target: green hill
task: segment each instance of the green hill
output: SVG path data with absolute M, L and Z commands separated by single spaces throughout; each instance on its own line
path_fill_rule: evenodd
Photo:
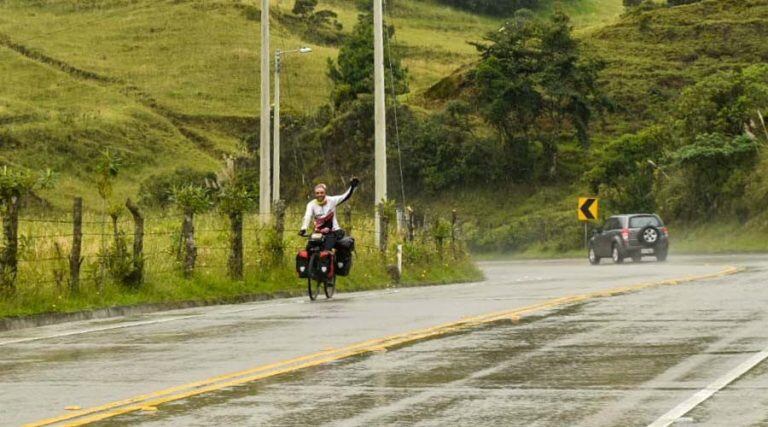
M 0 82 L 0 161 L 31 167 L 50 166 L 62 175 L 57 191 L 43 195 L 57 206 L 68 206 L 68 198 L 77 192 L 92 200 L 91 168 L 100 150 L 109 147 L 122 152 L 127 169 L 118 185 L 118 192 L 131 194 L 145 177 L 182 166 L 211 171 L 224 153 L 240 151 L 242 138 L 256 130 L 259 104 L 259 1 L 48 0 L 38 1 L 7 0 L 0 3 L 0 59 L 4 78 Z M 385 13 L 396 28 L 395 42 L 409 70 L 411 92 L 406 99 L 419 99 L 421 92 L 452 71 L 476 59 L 475 49 L 467 43 L 498 27 L 504 19 L 477 15 L 453 9 L 429 0 L 397 0 Z M 338 47 L 332 43 L 318 43 L 307 28 L 297 24 L 291 14 L 292 0 L 272 1 L 272 48 L 289 49 L 305 45 L 313 48 L 313 54 L 288 57 L 283 70 L 283 111 L 308 111 L 327 102 L 330 88 L 325 73 L 327 60 L 337 55 Z M 579 23 L 588 25 L 614 18 L 620 9 L 620 0 L 581 0 L 565 2 L 564 8 L 583 17 Z M 343 26 L 341 36 L 352 29 L 358 13 L 354 0 L 322 0 L 317 8 L 333 10 Z
M 63 175 L 57 191 L 49 196 L 57 206 L 68 196 L 88 185 L 91 164 L 102 148 L 112 147 L 122 152 L 131 178 L 121 181 L 127 191 L 135 190 L 136 183 L 148 175 L 181 167 L 211 170 L 224 153 L 239 151 L 241 138 L 255 131 L 259 102 L 259 10 L 249 2 L 221 1 L 76 1 L 61 0 L 41 2 L 7 1 L 0 4 L 0 53 L 4 78 L 0 83 L 0 119 L 2 144 L 0 154 L 6 163 L 30 166 L 48 165 Z M 495 20 L 418 2 L 400 2 L 397 12 L 398 38 L 408 55 L 414 88 L 426 87 L 455 65 L 471 59 L 472 48 L 464 42 L 477 37 L 495 25 Z M 308 110 L 328 101 L 329 83 L 325 76 L 325 62 L 336 55 L 337 47 L 313 44 L 301 39 L 301 33 L 282 23 L 281 16 L 290 12 L 286 1 L 273 3 L 273 48 L 288 49 L 309 44 L 314 50 L 313 54 L 287 58 L 283 76 L 283 109 Z M 335 10 L 346 30 L 351 29 L 357 14 L 352 2 L 335 1 L 322 6 Z
M 53 0 L 39 1 L 5 0 L 0 7 L 0 162 L 37 168 L 51 167 L 62 176 L 55 190 L 41 194 L 55 206 L 67 207 L 73 194 L 84 195 L 89 206 L 97 206 L 93 169 L 100 152 L 108 147 L 122 152 L 126 168 L 116 186 L 119 195 L 133 195 L 143 179 L 184 167 L 207 171 L 217 169 L 223 154 L 243 151 L 243 139 L 257 130 L 259 101 L 259 1 L 211 0 Z M 509 226 L 508 211 L 515 210 L 515 232 L 534 243 L 541 238 L 526 232 L 545 204 L 545 216 L 560 224 L 570 223 L 571 197 L 590 190 L 580 177 L 595 167 L 623 134 L 637 132 L 653 125 L 670 126 L 669 120 L 679 113 L 676 102 L 685 89 L 718 72 L 739 70 L 768 60 L 768 0 L 705 0 L 681 6 L 647 4 L 624 14 L 621 0 L 542 0 L 543 6 L 535 12 L 544 16 L 559 8 L 570 15 L 585 53 L 606 62 L 599 81 L 614 107 L 592 124 L 592 147 L 586 153 L 573 146 L 563 152 L 569 179 L 500 189 L 473 195 L 473 203 L 499 207 L 474 223 L 472 232 L 493 247 L 499 226 Z M 386 19 L 395 26 L 394 44 L 409 72 L 410 93 L 399 98 L 420 113 L 438 109 L 454 98 L 469 98 L 467 73 L 478 59 L 477 50 L 467 42 L 477 41 L 506 22 L 504 17 L 483 16 L 447 7 L 439 0 L 394 0 L 386 12 Z M 283 68 L 283 108 L 286 113 L 309 113 L 329 101 L 330 83 L 326 75 L 326 62 L 338 54 L 339 42 L 353 27 L 359 13 L 354 0 L 321 0 L 317 8 L 334 11 L 341 26 L 320 32 L 291 14 L 292 0 L 272 1 L 272 48 L 288 49 L 310 45 L 314 53 L 287 57 Z M 492 132 L 481 120 L 471 120 L 474 133 L 493 139 Z M 753 181 L 761 184 L 767 159 L 761 154 Z M 676 142 L 671 140 L 658 155 L 674 151 Z M 440 207 L 454 202 L 436 199 L 427 202 Z M 572 247 L 570 240 L 552 247 Z
M 591 148 L 570 159 L 560 157 L 573 174 L 556 182 L 533 182 L 529 185 L 495 189 L 489 194 L 473 192 L 465 197 L 475 206 L 495 206 L 472 219 L 472 240 L 484 249 L 558 252 L 579 246 L 579 228 L 574 211 L 576 196 L 601 195 L 606 214 L 629 210 L 652 210 L 661 212 L 679 233 L 675 236 L 683 248 L 709 250 L 765 250 L 764 240 L 768 230 L 768 185 L 768 158 L 762 148 L 766 137 L 758 112 L 766 113 L 768 83 L 758 65 L 767 63 L 768 0 L 707 0 L 673 7 L 662 4 L 647 4 L 631 11 L 613 23 L 577 31 L 585 54 L 606 62 L 598 80 L 613 107 L 593 122 Z M 462 68 L 427 90 L 428 105 L 433 109 L 457 98 L 472 102 L 477 92 L 470 77 L 471 67 Z M 746 161 L 735 154 L 739 141 L 753 144 Z M 439 205 L 451 205 L 452 200 L 434 200 Z M 692 241 L 685 241 L 685 230 L 691 230 Z M 732 232 L 731 239 L 723 240 L 724 230 Z M 649 158 L 661 166 L 660 170 L 648 164 Z M 572 147 L 566 154 L 575 155 Z
M 663 116 L 667 105 L 680 94 L 682 89 L 716 72 L 741 69 L 750 65 L 768 61 L 768 45 L 764 42 L 768 34 L 768 0 L 706 0 L 696 3 L 672 7 L 641 8 L 611 25 L 598 29 L 584 38 L 586 44 L 593 54 L 607 61 L 608 65 L 602 76 L 605 87 L 620 110 L 626 113 L 625 123 L 618 128 L 632 129 L 647 120 Z

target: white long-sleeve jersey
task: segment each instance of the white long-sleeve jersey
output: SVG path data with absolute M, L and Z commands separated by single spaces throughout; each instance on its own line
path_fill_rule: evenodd
M 314 229 L 318 230 L 329 226 L 334 232 L 340 229 L 336 214 L 336 207 L 348 200 L 355 189 L 351 186 L 344 194 L 336 196 L 326 196 L 324 204 L 319 204 L 315 198 L 307 204 L 306 210 L 301 228 L 303 230 L 307 230 L 312 220 L 315 222 Z

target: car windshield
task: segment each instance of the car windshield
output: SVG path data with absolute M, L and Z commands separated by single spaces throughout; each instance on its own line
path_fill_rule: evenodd
M 630 220 L 630 228 L 643 228 L 649 226 L 659 227 L 661 225 L 659 220 L 654 216 L 640 216 L 636 217 L 632 217 Z

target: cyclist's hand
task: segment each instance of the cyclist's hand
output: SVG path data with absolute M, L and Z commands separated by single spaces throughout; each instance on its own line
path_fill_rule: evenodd
M 355 188 L 359 185 L 360 181 L 357 177 L 353 177 L 350 182 L 350 187 Z
M 299 236 L 304 237 L 306 236 L 307 231 L 305 229 L 301 229 L 298 233 Z

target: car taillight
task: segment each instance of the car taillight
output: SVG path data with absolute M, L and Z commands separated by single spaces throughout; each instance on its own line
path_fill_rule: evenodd
M 623 240 L 625 241 L 629 241 L 629 238 L 630 232 L 628 228 L 623 228 L 621 232 Z
M 661 230 L 665 237 L 667 237 L 669 236 L 669 232 L 667 227 L 662 227 Z

